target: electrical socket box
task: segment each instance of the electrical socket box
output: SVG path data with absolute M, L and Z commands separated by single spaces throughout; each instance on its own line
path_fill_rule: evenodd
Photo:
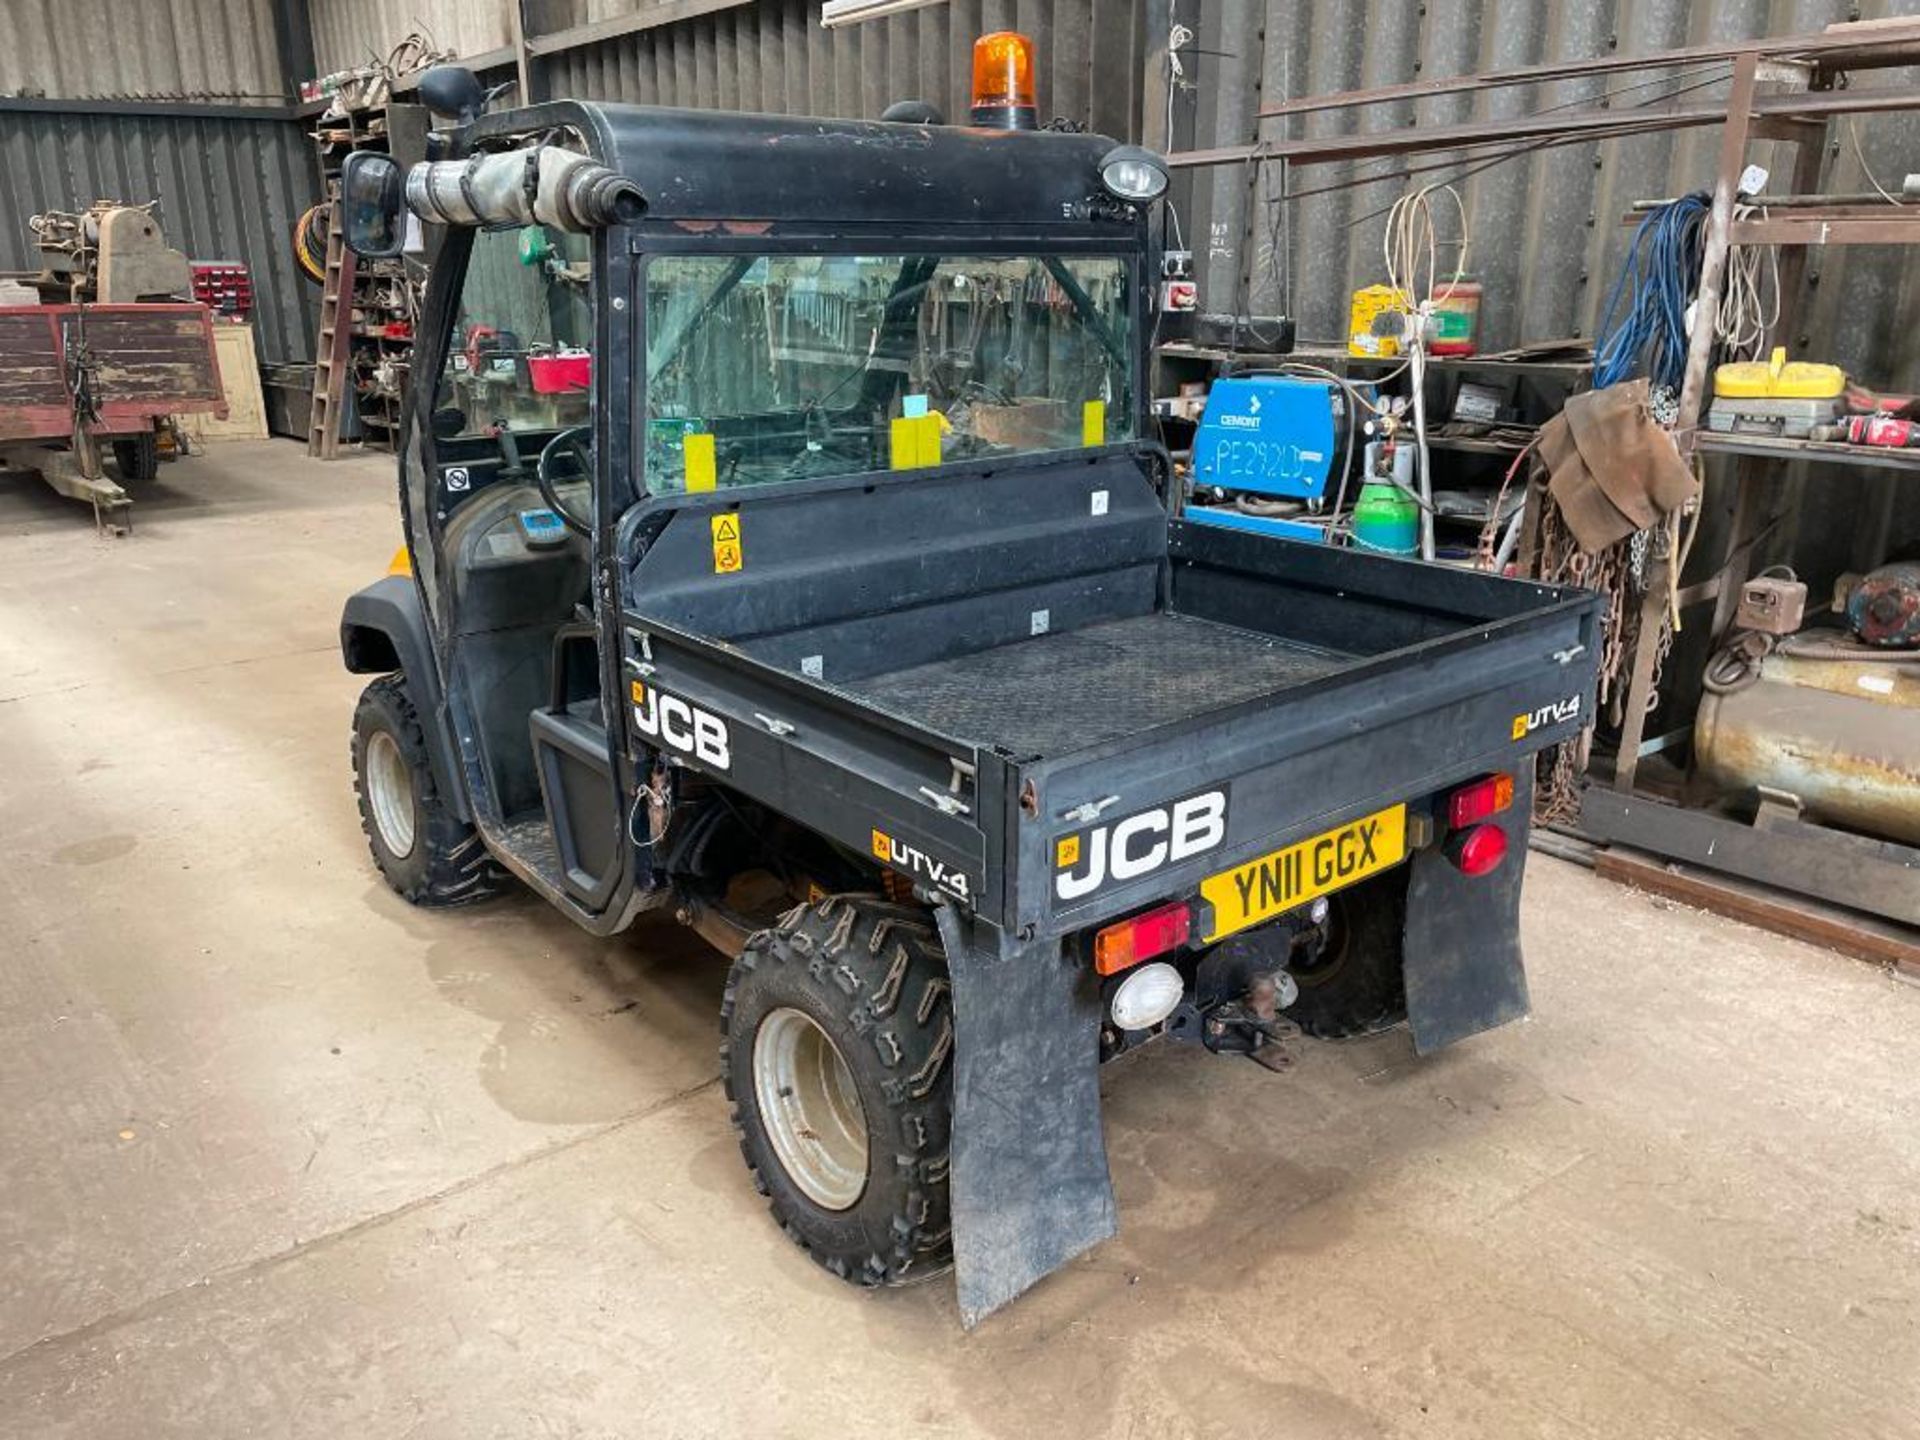
M 1163 313 L 1192 313 L 1198 309 L 1197 285 L 1192 279 L 1170 279 L 1162 282 L 1160 307 Z
M 1743 585 L 1734 621 L 1738 628 L 1774 635 L 1786 635 L 1796 632 L 1802 624 L 1808 588 L 1802 581 L 1764 575 Z

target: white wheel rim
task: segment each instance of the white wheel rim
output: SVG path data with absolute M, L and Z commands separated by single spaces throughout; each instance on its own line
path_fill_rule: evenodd
M 384 730 L 377 730 L 370 736 L 365 749 L 366 782 L 373 819 L 383 844 L 397 860 L 411 854 L 415 841 L 414 800 L 411 772 L 393 736 Z
M 868 1168 L 868 1140 L 864 1113 L 850 1069 L 830 1037 L 813 1019 L 797 1009 L 782 1007 L 767 1014 L 755 1034 L 752 1062 L 753 1080 L 758 1110 L 782 1168 L 807 1197 L 827 1210 L 843 1211 L 852 1207 L 864 1192 Z

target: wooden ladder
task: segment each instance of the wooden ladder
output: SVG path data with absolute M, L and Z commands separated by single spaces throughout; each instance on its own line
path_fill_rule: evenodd
M 341 202 L 336 198 L 329 208 L 327 251 L 311 402 L 308 455 L 330 461 L 337 456 L 344 407 L 352 391 L 349 386 L 351 335 L 357 259 L 345 243 Z

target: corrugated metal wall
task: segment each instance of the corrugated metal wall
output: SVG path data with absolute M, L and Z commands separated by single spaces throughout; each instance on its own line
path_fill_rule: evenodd
M 1144 41 L 1136 6 L 1113 0 L 959 0 L 888 18 L 825 31 L 819 24 L 820 4 L 793 0 L 766 0 L 558 54 L 545 68 L 549 94 L 632 102 L 874 119 L 891 101 L 912 97 L 934 101 L 952 117 L 964 114 L 969 93 L 972 41 L 995 29 L 1015 28 L 1034 38 L 1040 55 L 1036 83 L 1040 114 L 1072 117 L 1108 134 L 1130 133 L 1137 128 L 1144 68 Z
M 467 58 L 504 47 L 510 42 L 507 0 L 308 0 L 316 69 L 322 74 L 367 64 L 386 55 L 398 41 L 414 30 L 424 31 L 437 47 Z
M 290 93 L 279 56 L 272 0 L 0 0 L 0 95 L 51 98 L 185 99 L 248 103 L 284 102 Z
M 1174 148 L 1239 144 L 1255 138 L 1257 108 L 1287 98 L 1590 56 L 1649 54 L 1684 45 L 1814 31 L 1834 22 L 1920 12 L 1915 0 L 1850 5 L 1843 0 L 1574 0 L 1548 5 L 1512 0 L 1177 0 L 1174 14 L 1196 35 L 1175 100 Z M 1486 348 L 1591 333 L 1631 238 L 1619 221 L 1632 202 L 1710 186 L 1720 131 L 1709 129 L 1544 150 L 1461 179 L 1459 189 L 1471 219 L 1468 267 L 1484 282 L 1483 341 Z M 1295 196 L 1382 174 L 1383 180 L 1279 204 L 1281 165 L 1220 167 L 1179 187 L 1188 241 L 1197 254 L 1206 308 L 1228 311 L 1251 304 L 1255 313 L 1294 313 L 1302 336 L 1329 340 L 1344 333 L 1349 292 L 1384 278 L 1381 251 L 1385 209 L 1408 187 L 1402 159 L 1295 169 L 1288 182 Z M 1794 345 L 1817 349 L 1880 383 L 1920 386 L 1920 339 L 1907 321 L 1920 273 L 1905 249 L 1873 246 L 1815 254 L 1811 298 Z M 1725 65 L 1675 72 L 1632 73 L 1474 95 L 1450 95 L 1358 113 L 1329 112 L 1264 123 L 1258 135 L 1273 139 L 1457 122 L 1593 102 L 1605 94 L 1618 109 L 1689 87 L 1688 103 L 1726 98 Z M 1868 163 L 1891 189 L 1920 162 L 1920 119 L 1872 118 L 1857 122 Z M 1837 124 L 1824 189 L 1861 192 L 1869 188 L 1842 122 Z M 1753 154 L 1785 182 L 1789 147 L 1758 145 Z M 1865 85 L 1912 84 L 1911 70 L 1862 75 Z M 1151 143 L 1166 144 L 1164 119 L 1149 129 Z
M 317 180 L 311 144 L 299 126 L 284 121 L 0 112 L 0 270 L 36 267 L 26 223 L 29 216 L 50 209 L 72 210 L 99 198 L 160 202 L 159 216 L 169 242 L 196 259 L 240 259 L 251 265 L 256 298 L 256 344 L 264 360 L 311 359 L 318 290 L 295 271 L 289 240 L 294 220 L 316 198 Z

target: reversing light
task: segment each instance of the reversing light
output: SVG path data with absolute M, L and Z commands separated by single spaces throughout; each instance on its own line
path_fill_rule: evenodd
M 1011 30 L 985 34 L 975 41 L 973 56 L 973 85 L 970 118 L 973 125 L 1003 129 L 1032 129 L 1037 127 L 1033 43 L 1025 36 Z
M 1163 159 L 1151 152 L 1136 146 L 1121 145 L 1108 152 L 1101 160 L 1100 173 L 1103 186 L 1115 197 L 1125 200 L 1142 202 L 1156 199 L 1168 186 L 1168 174 Z
M 1178 969 L 1166 962 L 1155 962 L 1138 967 L 1127 975 L 1115 989 L 1110 1005 L 1110 1014 L 1115 1026 L 1124 1031 L 1147 1030 L 1168 1018 L 1179 1005 L 1185 993 L 1185 982 Z
M 1515 783 L 1511 774 L 1499 773 L 1484 778 L 1453 792 L 1447 803 L 1449 829 L 1462 829 L 1511 808 L 1515 791 Z
M 1498 868 L 1507 854 L 1509 842 L 1504 830 L 1493 824 L 1482 824 L 1457 834 L 1448 841 L 1446 849 L 1449 857 L 1459 870 L 1470 877 L 1484 876 Z
M 1094 944 L 1094 964 L 1098 974 L 1109 976 L 1187 944 L 1191 931 L 1191 915 L 1188 905 L 1183 901 L 1170 903 L 1131 917 L 1098 931 Z

